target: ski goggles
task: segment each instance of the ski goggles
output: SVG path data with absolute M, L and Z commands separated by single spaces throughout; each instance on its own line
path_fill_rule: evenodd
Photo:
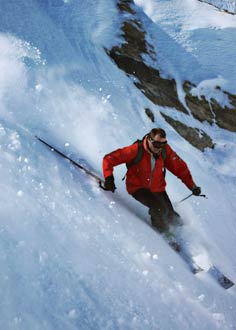
M 158 148 L 163 148 L 167 143 L 167 141 L 162 142 L 154 140 L 155 139 L 151 139 L 153 138 L 149 135 L 149 139 L 153 146 L 153 147 Z

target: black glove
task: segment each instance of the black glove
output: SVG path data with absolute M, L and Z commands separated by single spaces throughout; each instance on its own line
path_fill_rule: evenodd
M 110 176 L 108 176 L 105 180 L 104 185 L 105 189 L 113 192 L 114 194 L 116 187 L 114 181 L 114 176 L 112 175 Z
M 192 190 L 193 195 L 198 196 L 201 194 L 201 188 L 197 186 L 194 186 Z

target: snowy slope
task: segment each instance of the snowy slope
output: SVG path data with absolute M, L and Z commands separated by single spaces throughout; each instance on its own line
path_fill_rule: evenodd
M 183 72 L 181 78 L 194 80 L 197 84 L 206 79 L 224 78 L 224 82 L 221 82 L 220 85 L 235 94 L 236 85 L 235 81 L 236 73 L 232 60 L 235 56 L 235 50 L 236 36 L 235 32 L 236 22 L 236 17 L 216 10 L 214 7 L 196 0 L 189 0 L 184 2 L 180 0 L 135 0 L 135 3 L 140 6 L 155 24 L 152 30 L 152 34 L 157 35 L 159 51 L 166 51 L 166 38 L 160 37 L 159 30 L 163 30 L 166 34 L 172 38 L 172 46 L 168 53 L 169 58 L 174 62 L 179 75 Z M 182 52 L 173 46 L 176 42 Z M 189 59 L 191 60 L 193 66 L 189 67 Z
M 224 10 L 230 13 L 235 14 L 236 12 L 236 1 L 228 0 L 208 0 L 204 1 L 204 0 L 203 1 L 212 5 L 219 9 Z
M 206 274 L 192 275 L 185 264 L 145 222 L 148 218 L 146 210 L 127 195 L 121 179 L 125 172 L 124 165 L 115 170 L 117 191 L 114 195 L 100 190 L 95 181 L 52 152 L 33 137 L 38 134 L 101 174 L 101 162 L 104 154 L 120 146 L 128 144 L 141 137 L 153 127 L 142 109 L 151 103 L 134 87 L 132 83 L 108 58 L 104 49 L 118 43 L 119 14 L 114 2 L 106 0 L 94 1 L 51 0 L 45 1 L 3 1 L 0 5 L 0 148 L 1 152 L 0 169 L 1 196 L 0 201 L 0 290 L 1 294 L 0 329 L 64 329 L 164 329 L 235 329 L 236 287 L 225 291 Z M 168 193 L 186 222 L 183 235 L 191 242 L 200 262 L 207 263 L 206 250 L 212 262 L 223 268 L 228 276 L 235 279 L 236 270 L 235 255 L 235 201 L 236 194 L 235 155 L 235 134 L 205 125 L 217 142 L 216 148 L 203 154 L 192 147 L 172 130 L 159 114 L 156 120 L 168 133 L 168 139 L 173 147 L 187 162 L 197 183 L 201 186 L 209 199 L 193 198 L 181 204 L 175 203 L 190 192 L 175 177 L 168 174 Z M 201 63 L 201 75 L 195 66 L 189 75 L 199 83 L 221 76 L 225 85 L 233 88 L 235 69 L 226 58 L 232 58 L 235 22 L 230 15 L 222 17 L 212 29 L 193 19 L 189 20 L 189 10 L 198 5 L 204 15 L 213 18 L 212 7 L 188 0 L 185 13 L 160 1 L 149 1 L 151 12 L 147 13 L 155 24 L 147 25 L 153 34 L 155 27 L 169 36 L 168 43 L 162 38 L 160 51 L 163 68 L 182 78 L 188 74 L 192 57 Z M 199 33 L 216 47 L 210 53 L 197 50 L 195 36 L 191 30 Z M 178 42 L 186 56 L 186 61 L 165 59 L 171 48 L 171 39 L 175 48 Z M 228 35 L 228 40 L 222 39 L 225 51 L 220 54 L 227 57 L 221 60 L 217 50 L 219 46 L 211 33 L 218 30 Z M 178 37 L 175 29 L 179 26 L 183 34 Z M 165 15 L 175 23 L 168 26 Z M 215 60 L 213 64 L 209 60 L 213 53 Z M 189 44 L 192 50 L 188 57 Z M 140 15 L 144 15 L 140 6 Z

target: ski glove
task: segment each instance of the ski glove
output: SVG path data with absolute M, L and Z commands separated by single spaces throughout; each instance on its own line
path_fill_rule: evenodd
M 193 195 L 198 196 L 201 194 L 201 188 L 197 186 L 194 186 L 192 190 Z
M 114 181 L 114 176 L 112 175 L 110 176 L 108 176 L 105 180 L 104 185 L 105 189 L 113 192 L 114 194 L 116 187 Z

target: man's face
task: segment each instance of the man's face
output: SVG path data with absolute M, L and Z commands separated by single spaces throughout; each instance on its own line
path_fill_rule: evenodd
M 148 136 L 148 145 L 151 151 L 156 154 L 160 153 L 162 149 L 165 145 L 167 142 L 166 138 L 159 137 L 161 136 L 159 135 L 155 135 L 154 137 L 150 136 Z

